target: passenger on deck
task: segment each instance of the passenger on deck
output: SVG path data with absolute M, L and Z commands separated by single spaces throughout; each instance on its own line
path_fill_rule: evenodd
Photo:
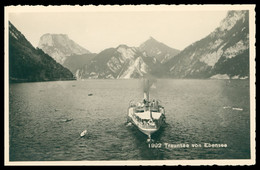
M 155 107 L 155 99 L 153 99 L 152 104 L 152 105 L 150 106 Z
M 147 102 L 145 98 L 143 101 L 143 102 L 145 106 Z
M 155 103 L 155 108 L 158 108 L 158 104 L 159 106 L 157 99 Z

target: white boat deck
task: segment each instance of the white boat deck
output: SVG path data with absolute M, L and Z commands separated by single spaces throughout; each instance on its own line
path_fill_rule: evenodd
M 146 112 L 135 113 L 136 115 L 137 116 L 142 119 L 150 119 L 150 111 L 144 111 Z M 158 120 L 162 114 L 163 113 L 157 112 L 152 112 L 152 115 L 153 119 L 157 119 Z

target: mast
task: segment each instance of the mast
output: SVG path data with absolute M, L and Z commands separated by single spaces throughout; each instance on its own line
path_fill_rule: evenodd
M 150 119 L 153 120 L 152 116 L 152 112 L 150 107 L 149 98 L 149 94 L 150 84 L 149 79 L 144 79 L 144 100 L 146 100 L 146 106 L 145 106 L 147 110 L 147 107 L 150 114 Z

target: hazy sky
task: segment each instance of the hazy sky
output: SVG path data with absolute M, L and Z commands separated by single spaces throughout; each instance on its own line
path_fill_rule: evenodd
M 71 39 L 91 52 L 99 52 L 104 49 L 112 47 L 116 47 L 121 44 L 126 44 L 129 46 L 138 46 L 145 41 L 151 36 L 171 47 L 181 50 L 183 49 L 192 43 L 206 36 L 219 26 L 220 22 L 227 15 L 227 10 L 198 10 L 186 11 L 188 10 L 168 11 L 161 10 L 153 11 L 102 11 L 80 11 L 68 12 L 64 11 L 58 12 L 45 12 L 43 10 L 39 12 L 15 12 L 9 13 L 9 19 L 17 29 L 21 31 L 30 42 L 36 47 L 41 36 L 46 33 L 58 33 L 67 34 Z

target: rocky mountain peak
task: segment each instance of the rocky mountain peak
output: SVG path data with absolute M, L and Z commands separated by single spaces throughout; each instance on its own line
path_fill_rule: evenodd
M 155 39 L 151 36 L 150 35 L 149 39 L 142 43 L 139 47 L 141 49 L 143 49 L 147 47 L 148 46 L 154 46 L 160 43 L 160 42 Z
M 19 30 L 9 21 L 9 38 L 11 38 L 11 37 L 15 39 L 20 42 L 23 42 L 24 45 L 26 45 L 31 48 L 32 46 L 31 44 Z
M 9 22 L 9 32 L 12 37 L 18 40 L 18 39 L 23 38 L 23 35 L 13 26 L 11 22 Z
M 58 80 L 69 79 L 73 79 L 72 73 L 61 65 L 56 62 L 53 58 L 46 54 L 40 49 L 35 49 L 22 33 L 9 22 L 9 74 L 10 82 L 16 82 L 39 81 Z
M 118 45 L 117 49 L 122 48 L 126 48 L 124 49 L 131 48 L 129 47 L 125 44 L 122 44 Z
M 67 34 L 53 34 L 47 33 L 43 35 L 40 38 L 40 40 L 38 46 L 40 48 L 44 46 L 54 46 L 56 42 L 57 43 L 60 43 L 58 44 L 64 43 L 68 43 L 70 41 Z
M 214 75 L 219 75 L 226 74 L 229 78 L 236 77 L 243 77 L 248 76 L 249 68 L 249 24 L 248 11 L 243 11 L 239 10 L 237 11 L 229 11 L 226 16 L 221 22 L 218 28 L 213 32 L 204 38 L 195 42 L 191 45 L 187 47 L 176 56 L 172 59 L 168 61 L 165 65 L 169 67 L 170 73 L 172 77 L 183 78 L 205 78 L 214 77 Z
M 155 37 L 154 39 L 151 35 L 148 40 L 147 39 L 146 43 L 149 42 L 153 42 L 157 43 L 160 42 L 155 39 Z
M 153 57 L 155 57 L 158 61 L 162 62 L 162 63 L 167 61 L 171 58 L 175 56 L 175 55 L 179 53 L 179 50 L 172 48 L 158 41 L 151 36 L 149 36 L 151 37 L 139 46 L 139 50 L 148 56 Z
M 136 54 L 137 49 L 134 47 L 129 47 L 126 45 L 119 45 L 116 49 L 117 52 L 121 54 L 119 55 L 122 57 L 119 57 L 123 60 L 130 59 L 134 59 Z
M 247 11 L 237 11 L 231 10 L 233 11 L 229 11 L 227 14 L 226 18 L 223 19 L 220 24 L 220 31 L 229 30 L 235 25 L 237 21 L 241 19 L 245 20 L 246 14 Z
M 38 46 L 38 48 L 42 49 L 44 52 L 48 54 L 52 57 L 58 62 L 62 64 L 63 64 L 67 57 L 68 56 L 70 56 L 76 54 L 76 55 L 89 54 L 90 52 L 81 46 L 76 43 L 67 36 L 69 35 L 63 34 L 52 34 L 48 33 L 41 36 L 40 39 Z

